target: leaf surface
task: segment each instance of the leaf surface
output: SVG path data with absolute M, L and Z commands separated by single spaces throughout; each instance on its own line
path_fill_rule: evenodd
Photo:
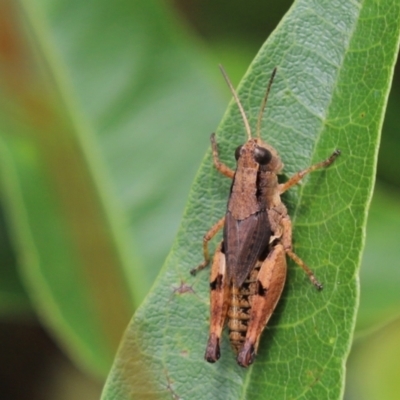
M 165 232 L 175 232 L 190 182 L 206 146 L 206 142 L 196 143 L 196 134 L 210 130 L 220 114 L 222 104 L 207 74 L 207 62 L 193 49 L 187 35 L 182 35 L 178 23 L 158 1 L 104 1 L 89 2 L 63 0 L 5 1 L 0 2 L 0 150 L 2 202 L 18 256 L 19 271 L 37 313 L 72 356 L 93 373 L 104 375 L 109 369 L 122 334 L 135 308 L 147 292 L 169 247 Z M 191 119 L 196 112 L 200 121 L 194 128 Z M 180 165 L 193 163 L 182 172 Z
M 318 293 L 300 269 L 290 263 L 287 284 L 278 307 L 262 338 L 256 362 L 246 371 L 236 364 L 225 334 L 223 338 L 221 359 L 214 365 L 206 363 L 203 358 L 208 332 L 208 276 L 206 271 L 191 278 L 188 271 L 202 261 L 202 235 L 224 214 L 230 182 L 215 171 L 208 153 L 196 177 L 177 238 L 162 271 L 151 292 L 135 315 L 126 333 L 103 393 L 103 399 L 266 399 L 340 399 L 343 393 L 344 367 L 352 338 L 358 301 L 358 270 L 364 241 L 366 218 L 374 181 L 380 132 L 399 42 L 400 7 L 397 1 L 298 0 L 292 7 L 251 64 L 238 89 L 239 96 L 254 129 L 262 98 L 273 67 L 278 67 L 263 124 L 262 137 L 279 151 L 284 163 L 286 176 L 328 156 L 337 147 L 343 154 L 328 170 L 315 172 L 284 198 L 294 222 L 294 244 L 296 253 L 310 265 L 326 288 Z M 233 168 L 233 150 L 245 140 L 244 127 L 236 106 L 231 103 L 216 133 L 222 160 Z

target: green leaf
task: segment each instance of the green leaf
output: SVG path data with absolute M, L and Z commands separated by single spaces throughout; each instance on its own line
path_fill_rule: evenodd
M 273 67 L 278 67 L 263 125 L 263 137 L 279 151 L 285 165 L 284 171 L 287 176 L 317 161 L 324 159 L 336 148 L 342 149 L 342 156 L 327 170 L 315 172 L 285 197 L 294 223 L 294 242 L 296 253 L 308 263 L 325 286 L 323 292 L 317 292 L 300 269 L 289 262 L 288 281 L 281 300 L 268 327 L 263 335 L 256 361 L 248 370 L 241 369 L 236 363 L 225 334 L 223 338 L 221 359 L 213 365 L 204 362 L 203 355 L 208 333 L 208 277 L 206 271 L 191 278 L 188 271 L 202 260 L 202 236 L 224 213 L 230 182 L 215 171 L 208 153 L 193 185 L 182 224 L 172 250 L 152 291 L 136 313 L 128 329 L 103 392 L 103 400 L 122 399 L 188 398 L 193 399 L 299 399 L 339 399 L 343 394 L 344 366 L 352 338 L 358 301 L 358 273 L 365 232 L 366 217 L 373 187 L 380 132 L 399 42 L 400 7 L 395 0 L 352 2 L 341 0 L 310 1 L 302 0 L 296 2 L 260 51 L 241 82 L 238 92 L 251 124 L 254 128 L 262 97 Z M 233 167 L 233 150 L 245 140 L 244 128 L 236 106 L 232 102 L 217 131 L 217 136 L 222 160 Z
M 10 242 L 9 232 L 7 230 L 4 213 L 2 208 L 0 208 L 0 258 L 1 262 L 0 275 L 0 317 L 21 316 L 31 313 L 29 299 L 19 277 L 16 267 L 16 258 Z
M 382 399 L 389 400 L 397 400 L 400 389 L 400 383 L 398 377 L 398 373 L 400 366 L 400 344 L 398 339 L 400 334 L 400 319 L 398 318 L 380 329 L 375 331 L 370 335 L 364 336 L 355 342 L 348 361 L 346 392 L 345 399 L 370 400 Z
M 399 253 L 398 242 L 400 222 L 399 196 L 380 186 L 376 187 L 368 216 L 367 235 L 360 277 L 360 283 L 362 288 L 360 300 L 360 307 L 357 319 L 357 333 L 362 334 L 370 330 L 374 330 L 394 319 L 399 317 L 400 301 L 400 295 L 398 284 L 400 277 L 400 272 L 398 267 Z
M 170 245 L 165 238 L 175 232 L 190 183 L 206 147 L 201 133 L 211 130 L 222 110 L 221 101 L 207 74 L 208 66 L 201 54 L 195 52 L 187 34 L 182 35 L 179 25 L 166 9 L 155 0 L 133 2 L 129 0 L 85 2 L 74 0 L 0 2 L 0 155 L 3 201 L 19 263 L 20 272 L 38 315 L 70 355 L 93 373 L 104 375 L 109 369 L 123 331 L 136 307 L 147 292 Z M 199 123 L 193 126 L 192 116 L 197 114 Z M 182 162 L 188 166 L 183 172 L 180 166 Z
M 390 94 L 387 111 L 385 118 L 383 129 L 383 139 L 379 151 L 378 174 L 377 178 L 398 188 L 400 188 L 400 165 L 396 162 L 400 149 L 400 140 L 399 129 L 400 119 L 398 111 L 400 107 L 400 101 L 399 84 L 394 81 L 393 89 Z
M 357 318 L 356 333 L 350 356 L 347 363 L 346 398 L 352 398 L 361 400 L 378 399 L 392 400 L 397 399 L 399 391 L 399 382 L 398 378 L 400 346 L 398 339 L 400 331 L 400 322 L 399 315 L 400 297 L 398 288 L 399 276 L 398 262 L 399 258 L 399 249 L 397 244 L 400 224 L 399 198 L 398 193 L 378 184 L 375 189 L 368 218 L 367 229 L 367 234 L 361 269 L 360 280 L 361 289 L 360 306 Z

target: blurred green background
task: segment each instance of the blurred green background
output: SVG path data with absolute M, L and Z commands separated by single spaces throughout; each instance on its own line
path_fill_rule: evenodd
M 125 324 L 150 287 L 169 250 L 178 227 L 192 179 L 208 145 L 209 134 L 215 129 L 230 97 L 216 65 L 222 63 L 236 86 L 261 45 L 291 5 L 290 1 L 277 2 L 204 0 L 161 2 L 153 1 L 80 3 L 76 1 L 47 0 L 19 2 L 0 0 L 0 136 L 1 197 L 0 232 L 1 236 L 0 313 L 1 392 L 5 399 L 94 399 L 99 397 L 103 380 Z M 399 130 L 400 74 L 398 70 L 395 75 L 383 131 L 377 173 L 377 184 L 368 219 L 366 244 L 361 269 L 361 298 L 354 345 L 349 359 L 345 400 L 397 399 L 400 387 L 397 377 L 400 369 L 400 290 L 400 248 L 397 243 L 400 231 L 400 134 Z M 79 245 L 71 237 L 75 233 L 84 241 L 96 231 L 95 251 L 82 256 Z M 117 254 L 126 254 L 117 261 L 121 272 L 101 273 L 100 263 Z M 110 332 L 102 333 L 115 307 L 124 310 Z M 71 185 L 76 195 L 62 191 L 78 174 L 82 184 Z M 63 199 L 59 204 L 43 194 L 49 187 Z M 64 152 L 74 154 L 81 145 L 86 155 L 62 159 Z M 73 332 L 70 328 L 76 321 L 82 325 L 82 332 Z M 117 297 L 116 303 L 103 313 L 104 305 Z M 92 202 L 80 203 L 81 190 Z M 66 132 L 57 132 L 61 120 Z M 52 174 L 43 173 L 45 167 L 51 166 Z M 91 217 L 98 225 L 88 228 Z M 91 343 L 92 336 L 99 336 L 98 343 Z M 40 212 L 29 214 L 36 204 Z M 104 354 L 98 355 L 98 348 L 105 348 Z M 14 217 L 26 209 L 24 217 Z M 109 249 L 102 244 L 112 242 Z M 133 266 L 127 259 L 137 260 Z

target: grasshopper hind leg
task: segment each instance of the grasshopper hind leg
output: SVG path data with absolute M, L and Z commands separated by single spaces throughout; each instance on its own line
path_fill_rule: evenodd
M 237 363 L 243 367 L 248 367 L 254 360 L 257 350 L 260 337 L 280 298 L 285 283 L 287 267 L 286 264 L 285 251 L 282 244 L 276 244 L 267 257 L 262 263 L 257 278 L 257 291 L 252 300 L 250 318 L 245 340 L 243 345 L 237 356 Z
M 205 358 L 208 362 L 213 363 L 219 359 L 220 355 L 220 340 L 225 321 L 227 314 L 229 303 L 229 286 L 227 280 L 225 255 L 222 250 L 222 241 L 216 251 L 213 260 L 210 278 L 210 332 L 205 354 Z

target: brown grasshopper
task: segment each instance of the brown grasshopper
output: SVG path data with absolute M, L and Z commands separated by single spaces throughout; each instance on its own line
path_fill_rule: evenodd
M 205 235 L 203 239 L 204 262 L 190 272 L 194 274 L 208 265 L 210 261 L 208 243 L 223 226 L 223 239 L 216 249 L 212 265 L 210 280 L 210 333 L 204 359 L 212 363 L 220 358 L 220 338 L 226 319 L 229 330 L 230 342 L 237 355 L 237 363 L 243 367 L 247 367 L 254 361 L 261 334 L 272 314 L 280 298 L 286 279 L 286 254 L 303 269 L 317 289 L 321 290 L 322 286 L 310 269 L 292 250 L 292 224 L 286 208 L 280 199 L 280 195 L 296 184 L 307 174 L 317 169 L 330 166 L 341 152 L 336 149 L 329 158 L 297 173 L 285 183 L 278 183 L 277 175 L 281 173 L 283 164 L 276 150 L 261 140 L 261 122 L 276 69 L 273 70 L 260 110 L 257 123 L 257 138 L 252 137 L 249 123 L 237 94 L 224 70 L 220 67 L 224 77 L 233 95 L 243 119 L 248 138 L 247 142 L 236 149 L 235 154 L 237 165 L 235 172 L 219 160 L 215 134 L 210 135 L 214 165 L 219 172 L 233 180 L 225 216 L 216 223 Z

